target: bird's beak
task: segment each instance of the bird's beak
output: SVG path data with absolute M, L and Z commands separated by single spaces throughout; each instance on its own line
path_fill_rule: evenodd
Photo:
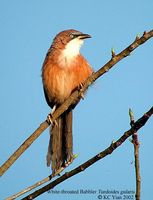
M 85 39 L 90 38 L 92 37 L 88 34 L 83 34 L 83 33 L 79 35 L 78 36 L 79 39 Z

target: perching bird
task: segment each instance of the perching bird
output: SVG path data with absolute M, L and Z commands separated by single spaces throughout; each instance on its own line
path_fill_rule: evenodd
M 75 30 L 71 29 L 63 31 L 56 35 L 50 48 L 48 51 L 42 67 L 42 79 L 45 97 L 48 104 L 53 110 L 57 109 L 71 94 L 77 88 L 94 72 L 84 57 L 79 52 L 81 46 L 86 38 L 90 38 L 91 36 Z M 52 126 L 50 130 L 50 138 L 47 157 L 47 166 L 51 166 L 53 175 L 54 174 L 68 163 L 72 161 L 73 157 L 73 149 L 72 126 L 72 106 L 60 116 Z

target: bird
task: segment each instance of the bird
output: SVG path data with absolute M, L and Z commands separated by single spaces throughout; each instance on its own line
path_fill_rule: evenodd
M 42 68 L 42 80 L 44 93 L 47 103 L 52 110 L 52 114 L 72 93 L 72 92 L 79 88 L 93 72 L 93 70 L 86 59 L 80 54 L 80 49 L 84 42 L 84 40 L 92 37 L 88 34 L 85 34 L 79 31 L 73 29 L 69 29 L 61 32 L 56 35 L 46 55 Z M 67 166 L 67 164 L 72 162 L 74 157 L 73 152 L 73 146 L 72 123 L 72 111 L 75 106 L 75 104 L 69 108 L 57 119 L 56 118 L 56 123 L 52 123 L 50 130 L 50 137 L 47 156 L 46 155 L 47 162 L 47 166 L 51 166 L 52 174 L 56 174 L 61 168 Z

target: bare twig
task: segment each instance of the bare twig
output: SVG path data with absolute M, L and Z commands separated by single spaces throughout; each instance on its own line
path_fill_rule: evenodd
M 62 113 L 68 109 L 71 104 L 74 104 L 74 102 L 78 102 L 82 95 L 94 81 L 104 74 L 110 70 L 114 65 L 127 56 L 130 55 L 131 52 L 152 37 L 153 37 L 153 30 L 152 30 L 148 32 L 144 32 L 144 33 L 142 37 L 138 39 L 138 38 L 129 46 L 123 50 L 123 51 L 118 54 L 114 54 L 116 53 L 113 51 L 112 56 L 112 58 L 100 69 L 91 76 L 85 82 L 83 86 L 80 90 L 77 90 L 74 92 L 72 94 L 54 113 L 52 116 L 52 121 L 56 120 Z M 49 125 L 47 122 L 47 120 L 40 125 L 40 127 L 21 145 L 11 156 L 0 168 L 0 176 L 2 176 L 9 168 L 21 155 L 40 135 Z
M 72 162 L 66 163 L 68 164 L 64 167 L 61 167 L 60 169 L 55 172 L 57 173 L 52 174 L 40 181 L 30 186 L 15 194 L 5 199 L 6 200 L 13 200 L 22 195 L 36 188 L 37 187 L 38 187 L 45 183 L 49 181 L 53 178 L 58 175 L 67 167 L 72 163 L 75 158 L 77 158 L 78 155 L 76 154 L 72 157 L 74 158 L 70 161 Z
M 52 178 L 51 174 L 50 176 L 49 176 L 38 182 L 34 184 L 19 192 L 7 198 L 4 199 L 6 200 L 13 200 L 22 195 L 30 191 L 43 184 L 51 180 Z
M 33 142 L 34 141 L 38 138 L 43 131 L 49 126 L 47 122 L 46 121 L 42 123 L 31 136 L 26 139 L 23 143 L 10 157 L 0 168 L 0 176 L 2 176 L 8 169 L 20 156 Z
M 136 181 L 136 195 L 135 193 L 136 200 L 140 200 L 141 184 L 140 168 L 139 157 L 139 148 L 140 144 L 138 138 L 138 134 L 136 131 L 132 136 L 132 142 L 134 146 L 134 150 L 135 164 Z M 129 109 L 130 120 L 130 124 L 132 128 L 134 125 L 134 115 L 131 109 Z
M 111 145 L 106 149 L 90 159 L 81 165 L 70 171 L 65 173 L 65 174 L 55 180 L 43 187 L 38 190 L 37 190 L 24 198 L 21 200 L 26 200 L 33 199 L 37 197 L 47 191 L 51 189 L 62 182 L 71 177 L 83 171 L 90 166 L 99 160 L 110 154 L 125 141 L 128 137 L 132 135 L 136 132 L 143 126 L 144 126 L 153 113 L 153 106 L 149 111 L 144 114 L 140 119 L 135 122 L 131 128 L 127 131 L 115 142 L 111 143 Z

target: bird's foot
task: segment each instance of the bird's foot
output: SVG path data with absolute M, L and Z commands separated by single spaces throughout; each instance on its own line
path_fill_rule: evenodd
M 80 83 L 78 87 L 78 88 L 80 91 L 80 96 L 84 101 L 84 91 L 83 93 L 82 89 L 84 85 L 83 83 Z
M 57 127 L 57 121 L 55 119 L 53 122 L 52 117 L 52 116 L 56 109 L 56 105 L 54 105 L 52 110 L 50 114 L 48 114 L 47 118 L 47 122 L 50 124 L 55 124 Z
M 53 124 L 52 118 L 52 114 L 50 114 L 52 113 L 48 114 L 47 119 L 47 123 L 49 124 Z
M 49 115 L 48 113 L 47 119 L 47 123 L 50 124 L 58 126 L 57 121 L 55 119 L 53 122 L 52 117 L 52 113 L 50 113 Z

